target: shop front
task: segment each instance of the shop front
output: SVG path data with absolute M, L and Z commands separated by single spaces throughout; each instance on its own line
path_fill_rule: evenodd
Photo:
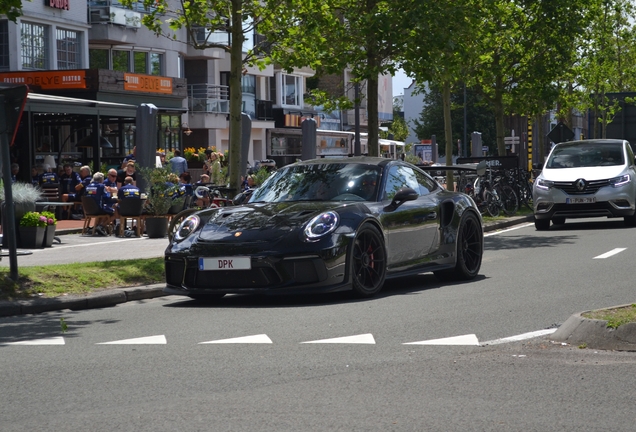
M 141 104 L 153 104 L 158 107 L 159 114 L 156 129 L 157 150 L 169 151 L 182 148 L 182 140 L 185 129 L 181 117 L 187 110 L 182 107 L 186 95 L 185 80 L 176 78 L 151 76 L 99 69 L 35 72 L 18 72 L 0 73 L 0 83 L 7 85 L 27 84 L 30 91 L 15 142 L 11 149 L 11 159 L 20 165 L 19 180 L 30 181 L 32 167 L 38 169 L 45 160 L 50 164 L 52 160 L 58 166 L 68 162 L 75 166 L 90 165 L 96 170 L 120 166 L 123 158 L 132 152 L 135 145 L 136 109 Z

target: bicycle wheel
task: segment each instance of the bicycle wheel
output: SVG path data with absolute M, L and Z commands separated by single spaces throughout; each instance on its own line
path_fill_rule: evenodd
M 489 189 L 484 192 L 484 201 L 486 204 L 486 211 L 491 217 L 495 217 L 499 216 L 501 205 L 499 198 L 492 192 Z
M 507 216 L 513 216 L 517 212 L 518 208 L 518 200 L 517 195 L 513 189 L 513 188 L 507 185 L 502 185 L 504 186 L 500 186 L 499 195 L 502 204 L 502 208 L 504 212 Z

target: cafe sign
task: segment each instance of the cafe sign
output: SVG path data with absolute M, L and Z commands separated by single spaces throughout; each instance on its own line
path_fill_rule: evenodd
M 53 8 L 67 10 L 69 10 L 69 1 L 71 0 L 45 0 L 44 2 L 46 6 Z
M 65 71 L 28 72 L 18 72 L 0 73 L 0 83 L 14 84 L 19 85 L 26 85 L 38 87 L 44 90 L 63 89 L 86 89 L 86 79 L 84 70 L 69 70 Z
M 132 91 L 152 93 L 172 94 L 172 79 L 168 77 L 163 77 L 147 75 L 124 73 L 124 89 L 127 91 Z

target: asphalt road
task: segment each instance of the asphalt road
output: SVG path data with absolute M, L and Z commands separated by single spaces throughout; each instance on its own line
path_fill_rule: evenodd
M 442 285 L 431 274 L 391 281 L 379 297 L 359 302 L 343 294 L 307 297 L 228 297 L 215 304 L 202 304 L 179 297 L 166 297 L 122 304 L 111 308 L 0 318 L 0 431 L 42 430 L 141 431 L 377 431 L 553 431 L 633 431 L 636 354 L 599 351 L 551 343 L 548 335 L 518 342 L 498 343 L 504 338 L 554 328 L 574 312 L 636 302 L 632 274 L 632 251 L 636 249 L 636 230 L 624 228 L 622 222 L 600 221 L 567 223 L 563 228 L 537 233 L 530 224 L 488 236 L 481 274 L 474 282 Z M 60 318 L 69 326 L 66 334 L 61 331 Z M 43 345 L 14 345 L 29 341 Z

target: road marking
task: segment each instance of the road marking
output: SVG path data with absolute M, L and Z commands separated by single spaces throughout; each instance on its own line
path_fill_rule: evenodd
M 372 334 L 363 334 L 359 335 L 320 340 L 301 342 L 301 344 L 328 344 L 332 343 L 337 344 L 376 344 Z
M 248 336 L 227 339 L 217 340 L 205 342 L 201 342 L 198 344 L 222 344 L 245 343 L 252 343 L 269 344 L 273 343 L 271 339 L 265 334 L 258 335 Z
M 121 340 L 101 343 L 96 343 L 99 345 L 108 345 L 121 344 L 126 345 L 149 344 L 167 344 L 166 336 L 162 335 L 156 335 L 158 336 L 153 336 L 137 338 Z
M 30 345 L 65 345 L 64 337 L 52 337 L 50 338 L 37 339 L 31 340 L 14 342 L 2 343 L 0 345 L 23 345 L 21 346 Z
M 127 238 L 123 239 L 106 241 L 102 242 L 93 242 L 89 243 L 79 244 L 60 246 L 53 246 L 52 250 L 59 250 L 69 248 L 83 247 L 92 246 L 97 246 L 95 245 L 102 246 L 108 244 L 139 240 L 147 240 L 147 238 L 138 238 L 134 237 L 132 238 Z M 45 252 L 51 250 L 51 249 L 47 248 L 42 249 L 36 249 L 32 251 L 35 253 Z
M 524 224 L 510 228 L 496 231 L 490 233 L 484 234 L 484 237 L 487 237 L 500 234 L 511 231 L 523 228 L 534 225 L 534 223 L 527 223 L 529 224 Z
M 601 255 L 595 257 L 592 259 L 604 259 L 610 257 L 619 253 L 627 249 L 628 248 L 616 248 L 612 250 Z
M 525 340 L 537 337 L 554 333 L 558 329 L 554 328 L 552 329 L 548 329 L 531 332 L 509 337 L 488 341 L 481 343 L 482 346 L 489 345 L 493 345 L 506 343 L 518 341 Z
M 405 343 L 402 345 L 447 345 L 478 346 L 479 342 L 475 334 L 467 334 L 469 335 L 464 335 L 445 338 L 436 339 L 414 342 Z

